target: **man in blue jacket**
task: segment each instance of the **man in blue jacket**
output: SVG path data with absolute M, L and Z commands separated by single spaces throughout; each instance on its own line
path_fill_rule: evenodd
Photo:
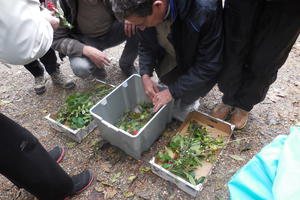
M 184 120 L 188 106 L 192 104 L 201 96 L 205 96 L 215 83 L 216 76 L 221 68 L 223 42 L 222 27 L 222 4 L 221 0 L 187 0 L 183 1 L 177 0 L 112 0 L 112 5 L 115 15 L 121 20 L 125 19 L 136 25 L 140 29 L 139 36 L 140 41 L 139 54 L 140 73 L 142 77 L 144 88 L 146 93 L 154 105 L 154 111 L 156 111 L 161 107 L 174 99 L 179 101 L 177 109 L 178 112 L 177 119 Z M 160 91 L 150 78 L 155 70 L 161 82 L 167 85 L 168 89 Z

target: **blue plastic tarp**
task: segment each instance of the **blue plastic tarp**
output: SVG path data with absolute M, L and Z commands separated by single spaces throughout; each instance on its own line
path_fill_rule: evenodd
M 289 135 L 281 135 L 276 137 L 270 144 L 266 146 L 256 155 L 242 168 L 237 172 L 233 176 L 228 184 L 231 200 L 300 200 L 300 127 L 292 127 Z

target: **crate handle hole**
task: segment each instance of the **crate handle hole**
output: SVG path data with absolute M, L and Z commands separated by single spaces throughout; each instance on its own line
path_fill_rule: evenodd
M 125 82 L 121 85 L 126 88 L 127 86 L 128 88 L 128 84 L 129 83 Z
M 107 103 L 107 99 L 105 98 L 101 100 L 101 104 L 104 105 L 108 104 Z

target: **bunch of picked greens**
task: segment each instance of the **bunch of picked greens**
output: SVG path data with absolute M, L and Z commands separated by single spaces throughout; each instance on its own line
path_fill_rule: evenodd
M 100 99 L 108 94 L 113 88 L 110 86 L 105 84 L 101 84 L 97 83 L 92 88 L 89 93 L 76 93 L 71 95 L 66 99 L 65 104 L 58 112 L 55 116 L 55 120 L 75 130 L 81 128 L 85 127 L 92 121 L 92 117 L 89 111 L 92 106 Z
M 109 94 L 113 89 L 110 85 L 105 84 L 101 84 L 97 83 L 93 86 L 92 93 L 96 95 L 94 96 L 93 100 L 95 97 L 95 100 L 98 100 L 105 96 Z
M 60 22 L 60 25 L 65 27 L 69 29 L 73 29 L 74 27 L 73 25 L 69 23 L 65 17 L 64 18 L 63 11 L 61 9 L 57 8 L 55 4 L 51 1 L 47 1 L 47 5 L 46 5 L 48 9 L 49 10 L 53 12 L 55 17 L 59 18 Z
M 192 184 L 197 185 L 202 182 L 203 182 L 205 177 L 201 177 L 197 179 L 195 176 L 195 169 L 202 165 L 203 161 L 213 162 L 216 158 L 217 154 L 224 146 L 222 137 L 214 138 L 210 137 L 207 132 L 206 128 L 198 124 L 194 121 L 191 121 L 188 128 L 188 135 L 177 133 L 172 138 L 170 142 L 163 151 L 159 152 L 156 157 L 155 162 L 159 164 L 166 169 L 178 176 L 186 180 Z
M 132 134 L 132 135 L 136 135 L 141 128 L 152 118 L 153 114 L 152 109 L 153 111 L 153 105 L 150 103 L 141 103 L 132 111 L 126 112 L 123 116 L 116 124 L 117 127 L 126 131 Z

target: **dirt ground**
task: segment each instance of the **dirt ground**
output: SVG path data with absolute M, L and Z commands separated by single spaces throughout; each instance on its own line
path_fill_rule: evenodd
M 180 190 L 176 186 L 158 177 L 149 170 L 149 161 L 163 146 L 168 140 L 168 136 L 161 136 L 158 141 L 154 143 L 149 151 L 144 153 L 141 160 L 134 160 L 116 148 L 107 144 L 100 147 L 100 140 L 101 130 L 94 131 L 80 144 L 75 143 L 50 127 L 44 117 L 49 113 L 56 112 L 66 96 L 76 91 L 82 91 L 87 88 L 89 83 L 74 76 L 70 69 L 67 59 L 62 62 L 62 70 L 69 76 L 75 78 L 77 86 L 75 90 L 69 91 L 53 86 L 48 74 L 47 92 L 40 96 L 36 95 L 33 89 L 33 76 L 21 66 L 12 66 L 0 65 L 0 111 L 31 131 L 48 150 L 57 145 L 65 147 L 66 155 L 61 165 L 69 174 L 75 174 L 86 168 L 91 169 L 96 177 L 93 185 L 85 192 L 73 198 L 75 200 L 99 200 L 111 197 L 111 199 L 151 199 L 155 200 L 170 199 L 194 199 Z M 232 175 L 274 138 L 280 134 L 288 134 L 290 126 L 300 123 L 300 39 L 294 46 L 287 61 L 278 74 L 278 79 L 271 87 L 265 100 L 254 108 L 250 115 L 249 124 L 241 131 L 235 131 L 231 142 L 223 152 L 207 181 L 198 199 L 209 200 L 224 200 L 229 198 L 227 183 Z M 26 200 L 35 198 L 24 191 L 17 188 L 4 177 L 0 175 L 0 200 Z M 111 84 L 118 84 L 125 80 L 118 67 L 117 61 L 123 46 L 107 50 L 107 54 L 112 58 L 112 66 L 107 68 L 109 76 L 106 81 Z M 216 86 L 206 97 L 200 100 L 200 111 L 209 112 L 216 103 L 220 102 L 221 95 Z M 239 159 L 232 159 L 232 155 L 239 156 Z M 179 124 L 173 123 L 169 127 L 174 127 Z M 129 182 L 128 177 L 135 180 Z

